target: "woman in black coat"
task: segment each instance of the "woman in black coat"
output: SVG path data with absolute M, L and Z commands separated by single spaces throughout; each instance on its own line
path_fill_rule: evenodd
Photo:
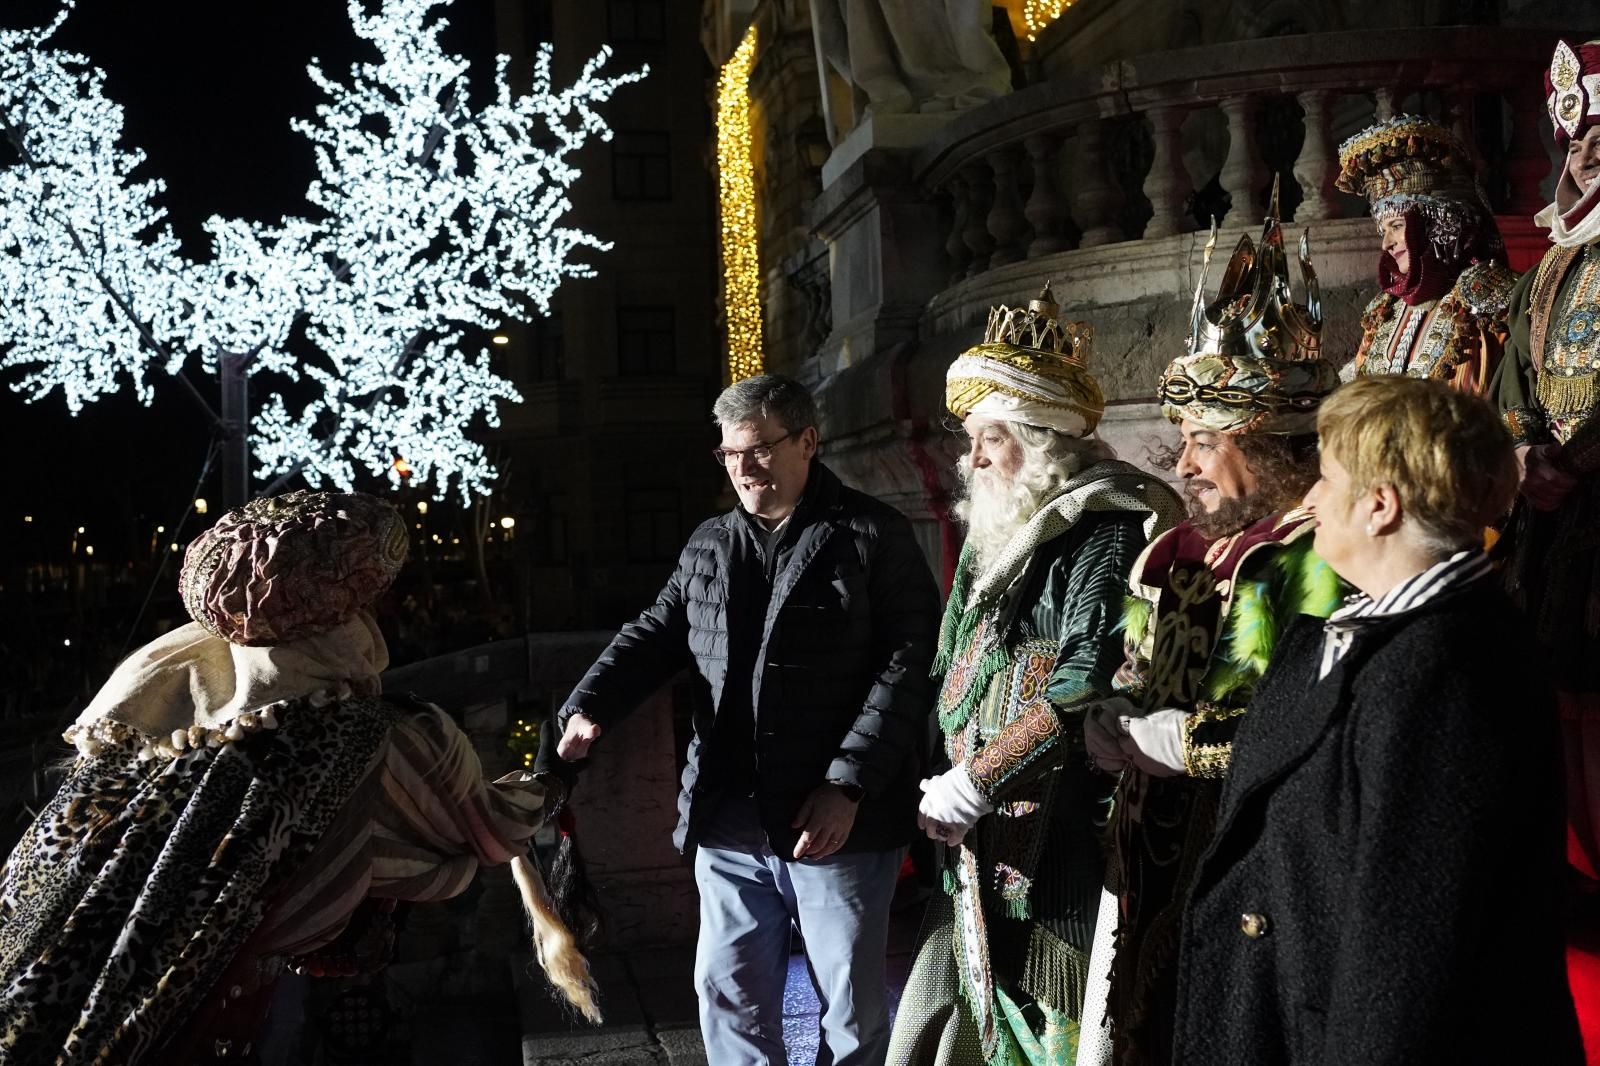
M 1518 477 L 1510 439 L 1485 403 L 1432 382 L 1373 376 L 1343 387 L 1321 410 L 1322 477 L 1305 500 L 1317 517 L 1316 550 L 1358 593 L 1326 622 L 1303 617 L 1286 634 L 1239 730 L 1215 836 L 1201 863 L 1182 931 L 1176 1061 L 1185 1064 L 1579 1064 L 1583 1053 L 1565 973 L 1562 922 L 1564 818 L 1555 705 L 1524 624 L 1503 596 L 1481 546 L 1483 529 L 1509 508 Z

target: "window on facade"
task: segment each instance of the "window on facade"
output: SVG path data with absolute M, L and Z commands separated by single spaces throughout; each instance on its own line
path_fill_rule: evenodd
M 560 310 L 554 308 L 549 315 L 535 318 L 530 324 L 531 349 L 528 362 L 528 379 L 532 382 L 550 382 L 562 380 L 564 376 L 564 345 L 562 316 Z
M 618 131 L 612 142 L 613 197 L 620 201 L 659 201 L 672 197 L 670 139 L 667 133 L 644 131 L 622 132 Z
M 665 34 L 665 0 L 608 0 L 609 40 L 615 44 L 646 44 L 663 42 Z
M 624 305 L 618 308 L 617 324 L 619 376 L 667 376 L 675 373 L 675 314 L 671 306 Z
M 625 494 L 627 533 L 627 549 L 629 561 L 640 563 L 669 562 L 677 558 L 681 545 L 681 506 L 678 491 L 674 489 L 632 489 Z

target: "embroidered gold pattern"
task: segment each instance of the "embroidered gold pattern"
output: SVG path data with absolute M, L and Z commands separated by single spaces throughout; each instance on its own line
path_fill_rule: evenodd
M 1029 761 L 1032 755 L 1049 744 L 1060 735 L 1059 722 L 1048 702 L 1041 702 L 1030 707 L 973 756 L 968 765 L 969 773 L 978 789 L 987 799 L 1010 772 Z
M 1214 645 L 1216 634 L 1213 630 L 1194 623 L 1189 613 L 1190 608 L 1216 594 L 1215 577 L 1208 568 L 1199 567 L 1189 571 L 1175 569 L 1170 578 L 1170 584 L 1178 602 L 1162 613 L 1156 623 L 1147 684 L 1147 703 L 1152 706 L 1181 706 L 1193 703 L 1209 664 L 1209 652 Z
M 1227 720 L 1242 715 L 1245 707 L 1223 707 L 1202 703 L 1185 721 L 1183 727 L 1183 748 L 1186 774 L 1196 778 L 1218 778 L 1225 777 L 1231 764 L 1232 743 L 1197 743 L 1194 738 L 1194 732 L 1203 725 Z

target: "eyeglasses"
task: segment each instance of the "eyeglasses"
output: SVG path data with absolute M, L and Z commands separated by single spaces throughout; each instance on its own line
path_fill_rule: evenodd
M 793 436 L 793 430 L 774 440 L 745 449 L 716 448 L 711 452 L 718 467 L 725 467 L 736 464 L 742 457 L 747 456 L 759 465 L 765 465 L 771 460 L 774 447 Z

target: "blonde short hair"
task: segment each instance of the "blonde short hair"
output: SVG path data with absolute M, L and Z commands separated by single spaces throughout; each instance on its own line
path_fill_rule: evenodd
M 1317 424 L 1322 452 L 1336 460 L 1349 473 L 1354 493 L 1387 483 L 1399 494 L 1403 510 L 1433 550 L 1442 555 L 1482 543 L 1483 529 L 1505 515 L 1515 498 L 1519 475 L 1512 439 L 1495 413 L 1484 400 L 1434 381 L 1398 376 L 1364 376 L 1336 390 L 1320 407 Z

